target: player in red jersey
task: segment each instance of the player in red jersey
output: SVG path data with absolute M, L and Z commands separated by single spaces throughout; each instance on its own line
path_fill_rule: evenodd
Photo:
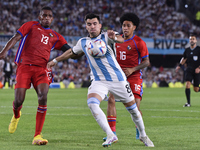
M 140 102 L 142 99 L 143 92 L 142 81 L 143 83 L 142 76 L 142 69 L 146 67 L 150 64 L 149 59 L 149 55 L 148 50 L 146 44 L 141 38 L 136 35 L 134 35 L 134 32 L 139 25 L 139 21 L 140 21 L 137 15 L 133 13 L 126 13 L 120 17 L 120 22 L 122 25 L 123 36 L 124 38 L 124 43 L 116 43 L 115 47 L 116 49 L 117 60 L 127 77 L 127 79 L 130 84 L 131 89 L 134 95 L 137 106 L 142 115 L 142 113 L 140 109 Z M 108 121 L 111 128 L 114 133 L 116 134 L 116 112 L 115 101 L 114 97 L 110 92 L 109 100 L 108 98 L 107 117 Z M 139 139 L 139 132 L 136 126 L 136 139 Z M 104 141 L 107 138 L 103 138 Z
M 14 114 L 11 120 L 9 127 L 9 132 L 14 133 L 17 127 L 17 125 L 21 115 L 21 109 L 25 98 L 26 90 L 30 88 L 31 82 L 37 94 L 38 98 L 38 105 L 36 117 L 36 125 L 34 138 L 32 144 L 41 145 L 46 145 L 48 142 L 48 140 L 42 138 L 41 133 L 45 119 L 47 108 L 47 95 L 52 78 L 51 77 L 51 71 L 46 69 L 47 63 L 49 59 L 51 50 L 56 49 L 64 51 L 70 49 L 70 47 L 65 39 L 58 33 L 49 28 L 53 20 L 53 10 L 49 7 L 43 7 L 41 10 L 38 18 L 40 22 L 34 21 L 30 21 L 24 24 L 20 27 L 15 35 L 11 38 L 3 49 L 0 54 L 0 60 L 7 56 L 6 55 L 7 51 L 11 48 L 21 39 L 19 46 L 15 59 L 15 63 L 18 65 L 16 75 L 15 95 L 15 99 L 13 102 L 13 110 Z

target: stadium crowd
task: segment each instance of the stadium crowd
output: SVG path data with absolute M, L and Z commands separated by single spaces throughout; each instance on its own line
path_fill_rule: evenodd
M 1 24 L 0 29 L 0 35 L 13 35 L 22 24 L 31 20 L 37 20 L 40 8 L 47 4 L 53 8 L 55 15 L 52 29 L 60 33 L 65 36 L 86 36 L 87 32 L 85 28 L 84 17 L 86 13 L 93 12 L 99 14 L 101 18 L 104 31 L 105 30 L 112 29 L 121 33 L 121 26 L 119 22 L 119 18 L 122 12 L 134 11 L 140 18 L 140 25 L 135 34 L 141 37 L 152 38 L 163 38 L 167 39 L 180 38 L 188 38 L 189 33 L 195 31 L 197 35 L 200 35 L 200 28 L 191 23 L 189 19 L 182 13 L 177 12 L 176 10 L 178 6 L 173 0 L 122 0 L 124 1 L 116 0 L 101 0 L 97 1 L 93 0 L 89 1 L 85 0 L 71 0 L 67 1 L 61 0 L 49 0 L 45 1 L 39 0 L 32 0 L 28 1 L 24 0 L 0 0 L 0 20 Z M 54 80 L 57 82 L 64 81 L 66 85 L 71 81 L 78 85 L 83 83 L 83 81 L 89 81 L 89 75 L 90 71 L 85 56 L 78 60 L 71 60 L 59 63 L 53 70 L 54 76 Z M 167 83 L 172 82 L 181 81 L 182 79 L 183 73 L 177 74 L 174 73 L 174 69 L 164 69 L 156 68 L 152 66 L 145 69 L 143 74 L 144 80 L 148 87 L 150 87 L 154 81 L 159 85 L 160 81 L 164 79 Z M 13 62 L 16 49 L 11 49 L 8 55 L 11 59 L 9 59 Z M 2 67 L 3 63 L 1 60 L 0 65 L 0 81 L 3 82 L 3 74 Z M 14 79 L 16 68 L 15 64 L 13 64 L 13 74 L 12 78 Z M 61 54 L 56 52 L 51 54 L 51 58 Z M 68 42 L 73 46 L 73 43 Z

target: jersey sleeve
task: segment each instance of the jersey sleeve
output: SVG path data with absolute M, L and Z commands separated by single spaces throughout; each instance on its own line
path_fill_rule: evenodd
M 138 41 L 138 49 L 140 53 L 141 58 L 144 58 L 149 56 L 149 54 L 146 44 L 142 39 L 139 43 Z
M 183 58 L 186 59 L 187 58 L 186 53 L 186 48 L 183 54 Z
M 58 33 L 58 38 L 59 38 L 57 42 L 56 43 L 54 48 L 58 50 L 61 50 L 62 46 L 66 44 L 67 44 L 67 42 L 63 36 L 59 34 Z
M 30 21 L 25 23 L 18 29 L 17 33 L 18 31 L 19 35 L 20 33 L 23 38 L 26 34 L 28 34 L 30 30 L 33 25 L 39 23 L 39 22 L 34 21 Z
M 83 52 L 82 45 L 81 43 L 82 39 L 79 39 L 79 40 L 76 45 L 72 48 L 73 53 L 75 54 L 79 54 Z

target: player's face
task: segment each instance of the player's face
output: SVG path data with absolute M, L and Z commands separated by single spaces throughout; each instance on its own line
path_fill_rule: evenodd
M 53 20 L 53 14 L 51 10 L 42 10 L 40 13 L 39 17 L 40 23 L 43 27 L 48 28 L 49 28 Z
M 96 37 L 100 34 L 102 25 L 100 24 L 97 18 L 92 18 L 94 19 L 87 19 L 86 22 L 86 28 L 91 38 L 95 38 Z
M 190 35 L 189 40 L 191 46 L 195 46 L 197 42 L 197 40 L 195 36 L 191 36 Z
M 130 21 L 124 21 L 122 25 L 122 29 L 124 36 L 125 39 L 128 39 L 132 37 L 134 32 L 136 28 L 136 26 Z

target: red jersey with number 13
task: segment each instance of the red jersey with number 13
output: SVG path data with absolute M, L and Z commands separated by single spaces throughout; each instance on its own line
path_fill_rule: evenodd
M 29 21 L 21 26 L 18 30 L 17 32 L 21 34 L 22 38 L 20 42 L 18 50 L 16 54 L 15 61 L 18 65 L 18 63 L 25 64 L 38 65 L 36 66 L 46 67 L 48 61 L 50 56 L 50 51 L 54 49 L 60 50 L 63 45 L 68 43 L 67 42 L 63 36 L 49 28 L 45 28 L 41 26 L 39 22 L 35 21 Z
M 139 37 L 135 35 L 130 39 L 126 40 L 125 39 L 124 43 L 116 43 L 115 48 L 116 48 L 117 60 L 121 68 L 131 68 L 136 66 L 140 64 L 142 60 L 142 58 L 144 58 L 149 56 L 148 50 L 145 42 Z M 127 78 L 129 79 L 133 78 L 137 76 L 140 77 L 142 76 L 142 71 L 140 70 L 138 70 L 135 72 L 130 76 Z

